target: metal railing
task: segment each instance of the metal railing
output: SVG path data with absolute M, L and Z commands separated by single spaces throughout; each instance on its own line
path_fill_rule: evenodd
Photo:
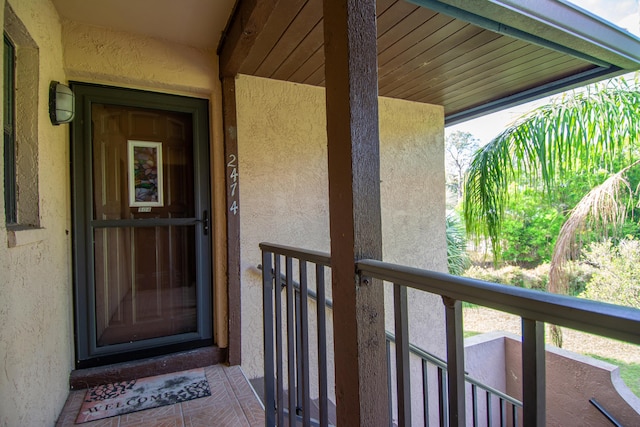
M 286 417 L 288 426 L 297 426 L 299 419 L 304 427 L 312 426 L 310 387 L 311 369 L 309 349 L 309 292 L 307 268 L 308 263 L 315 265 L 315 291 L 318 307 L 324 307 L 326 303 L 326 281 L 325 270 L 330 264 L 330 258 L 326 254 L 309 251 L 301 251 L 290 247 L 261 245 L 263 251 L 262 260 L 264 337 L 265 390 L 264 394 L 265 410 L 265 421 L 267 426 L 284 426 Z M 322 427 L 329 427 L 329 415 L 327 339 L 327 323 L 326 312 L 323 308 L 316 310 L 317 341 L 318 415 L 313 424 Z M 299 278 L 299 299 L 294 288 L 294 259 L 297 260 L 297 271 Z M 281 277 L 285 277 L 285 295 L 282 299 L 281 284 Z M 286 331 L 286 337 L 283 337 L 283 327 Z M 286 373 L 283 367 L 286 359 Z M 282 262 L 284 256 L 284 273 Z M 287 386 L 285 394 L 285 381 Z
M 518 410 L 522 409 L 522 404 L 519 400 L 500 391 L 466 374 L 465 380 L 471 395 L 472 408 L 471 415 L 473 420 L 472 425 L 476 426 L 480 424 L 480 419 L 484 418 L 487 426 L 494 425 L 493 403 L 496 402 L 499 414 L 498 422 L 500 427 L 507 426 L 510 421 L 512 425 L 518 425 Z M 446 361 L 411 343 L 409 347 L 410 354 L 419 360 L 421 371 L 423 403 L 422 412 L 424 425 L 429 425 L 428 378 L 429 367 L 433 367 L 436 371 L 438 388 L 438 418 L 443 420 L 442 424 L 446 424 L 446 414 L 448 406 L 447 394 L 443 392 L 446 388 L 446 378 L 447 366 Z M 276 289 L 285 291 L 292 286 L 294 295 L 294 319 L 298 319 L 300 307 L 300 284 L 294 280 L 288 280 L 285 274 L 275 275 L 275 271 L 273 270 Z M 391 346 L 395 344 L 395 336 L 390 332 L 386 330 L 387 358 L 388 369 L 391 373 Z M 388 380 L 389 394 L 389 413 L 393 415 L 392 388 L 392 379 L 390 373 Z M 317 302 L 318 296 L 312 289 L 308 289 L 308 298 Z M 325 308 L 333 310 L 333 301 L 329 298 L 325 298 Z M 306 410 L 298 404 L 297 409 L 298 420 L 302 420 L 301 414 Z M 296 391 L 297 401 L 302 402 L 301 390 L 299 386 Z M 311 416 L 311 426 L 319 425 L 319 421 Z M 299 349 L 300 339 L 295 336 L 296 349 Z M 288 409 L 282 408 L 286 417 Z M 300 379 L 301 373 L 297 371 L 297 377 Z M 258 265 L 258 269 L 262 271 L 262 265 Z M 479 407 L 484 402 L 484 408 Z
M 545 425 L 545 374 L 544 323 L 551 323 L 640 345 L 640 310 L 565 296 L 507 286 L 371 260 L 357 262 L 357 272 L 360 276 L 392 283 L 394 296 L 396 381 L 396 404 L 399 426 L 412 426 L 409 357 L 413 350 L 408 341 L 407 289 L 411 288 L 442 296 L 445 307 L 447 370 L 441 369 L 438 374 L 440 425 L 466 426 L 466 400 L 462 322 L 462 301 L 517 315 L 522 319 L 522 343 L 523 399 L 521 420 L 524 426 Z M 265 404 L 267 425 L 284 425 L 285 409 L 296 408 L 288 413 L 288 425 L 296 425 L 299 418 L 305 427 L 312 425 L 310 391 L 309 336 L 309 277 L 314 277 L 318 308 L 326 305 L 326 271 L 330 264 L 329 254 L 264 243 L 262 248 L 265 337 Z M 327 328 L 325 309 L 316 309 L 318 400 L 319 404 L 318 425 L 328 427 Z M 477 392 L 479 385 L 471 383 L 473 426 L 477 421 Z M 285 277 L 286 298 L 284 303 L 280 292 L 274 292 L 275 278 Z M 300 298 L 295 297 L 293 259 L 297 261 Z M 507 410 L 507 395 L 500 403 L 500 419 L 505 421 Z M 512 422 L 518 426 L 518 404 L 512 403 Z M 284 380 L 288 382 L 288 402 L 284 402 Z M 315 265 L 315 276 L 307 272 L 308 264 Z M 286 327 L 286 353 L 283 338 L 283 327 Z M 287 360 L 287 373 L 283 371 L 285 356 Z M 282 257 L 286 268 L 282 273 Z M 425 403 L 429 393 L 424 390 Z M 429 411 L 427 401 L 423 412 Z M 423 374 L 423 389 L 427 384 Z M 428 413 L 423 421 L 428 425 Z
M 493 402 L 497 403 L 499 415 L 498 422 L 500 427 L 504 427 L 508 425 L 518 426 L 519 412 L 522 408 L 522 402 L 511 396 L 474 378 L 465 372 L 465 382 L 470 390 L 472 407 L 471 414 L 473 427 L 480 425 L 480 419 L 484 418 L 487 426 L 494 426 Z M 422 416 L 423 425 L 429 425 L 429 416 L 428 369 L 430 365 L 436 369 L 438 391 L 438 417 L 441 425 L 447 425 L 448 401 L 446 391 L 447 365 L 446 361 L 409 342 L 409 353 L 420 360 L 422 396 Z M 395 336 L 386 330 L 388 372 L 391 372 L 391 344 L 395 342 Z M 389 390 L 389 413 L 393 414 L 393 405 L 391 400 L 392 392 L 392 383 L 390 375 L 388 384 Z M 484 394 L 484 400 L 479 397 L 479 391 Z M 483 410 L 478 406 L 484 401 Z

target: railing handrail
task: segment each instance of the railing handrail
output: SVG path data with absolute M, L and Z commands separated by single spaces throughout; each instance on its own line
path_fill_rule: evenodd
M 589 401 L 610 423 L 616 427 L 623 427 L 621 423 L 608 411 L 594 398 L 590 398 Z
M 476 304 L 517 315 L 521 317 L 618 339 L 640 345 L 640 309 L 563 295 L 499 284 L 432 271 L 368 259 L 357 262 L 358 272 L 364 276 L 370 276 L 391 282 L 403 284 L 427 292 L 445 295 L 451 298 Z M 326 266 L 331 266 L 331 258 L 329 253 L 269 243 L 261 243 L 260 248 L 265 251 L 277 253 Z
M 465 372 L 465 379 L 468 383 L 476 386 L 518 407 L 522 407 L 522 402 L 494 388 L 475 379 Z M 447 372 L 447 366 L 446 361 L 409 342 L 409 351 L 423 360 L 427 361 Z M 387 339 L 395 343 L 395 336 L 388 331 L 385 331 Z
M 304 249 L 283 245 L 263 242 L 259 244 L 260 249 L 263 251 L 269 252 L 291 257 L 305 261 L 329 267 L 331 266 L 331 259 L 330 254 L 324 252 Z
M 431 271 L 373 260 L 362 260 L 357 263 L 358 271 L 362 275 L 404 285 L 423 291 L 447 296 L 453 299 L 472 303 L 514 314 L 524 318 L 557 325 L 622 340 L 640 345 L 640 309 L 626 307 L 564 295 L 554 294 L 535 290 L 503 285 Z

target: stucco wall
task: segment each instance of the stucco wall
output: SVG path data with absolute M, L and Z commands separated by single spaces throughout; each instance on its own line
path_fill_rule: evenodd
M 169 92 L 193 96 L 197 94 L 208 97 L 219 82 L 218 78 L 216 57 L 214 52 L 129 33 L 63 20 L 64 62 L 68 79 Z
M 600 426 L 612 425 L 588 400 L 594 397 L 622 426 L 640 426 L 640 400 L 622 381 L 618 367 L 602 361 L 555 347 L 546 345 L 546 425 L 559 427 L 571 425 Z M 522 359 L 520 337 L 505 336 L 506 382 L 506 393 L 522 400 Z
M 547 345 L 545 362 L 546 366 L 546 426 L 568 426 L 572 425 L 607 426 L 612 425 L 588 400 L 594 398 L 623 425 L 640 425 L 640 399 L 621 381 L 619 367 L 590 357 Z M 473 378 L 522 401 L 522 369 L 521 336 L 509 333 L 497 331 L 465 339 L 465 370 Z M 486 401 L 483 392 L 478 392 L 478 404 L 480 420 L 485 416 Z M 467 387 L 467 420 L 471 417 L 471 398 L 470 387 Z M 493 398 L 493 414 L 499 414 L 499 409 L 497 399 Z M 522 425 L 522 413 L 520 409 L 519 425 Z
M 324 89 L 245 76 L 240 76 L 236 83 L 240 180 L 242 314 L 242 361 L 244 370 L 250 378 L 262 376 L 262 304 L 260 275 L 256 268 L 261 261 L 258 244 L 264 241 L 329 252 L 329 230 L 326 124 Z M 441 107 L 382 98 L 380 104 L 382 228 L 383 227 L 383 260 L 442 271 L 446 271 L 443 116 Z M 434 299 L 427 296 L 411 296 L 412 340 L 442 356 L 444 347 L 442 310 L 432 310 Z M 436 298 L 437 307 L 443 306 Z
M 48 0 L 13 0 L 8 2 L 38 47 L 39 57 L 38 73 L 40 77 L 37 89 L 37 143 L 36 147 L 39 201 L 40 229 L 7 232 L 4 219 L 4 203 L 0 203 L 0 276 L 0 426 L 52 426 L 68 394 L 68 377 L 73 361 L 70 263 L 68 163 L 68 126 L 51 126 L 48 115 L 48 88 L 50 80 L 65 81 L 62 58 L 61 28 L 56 11 Z M 0 10 L 4 10 L 5 1 L 0 1 Z

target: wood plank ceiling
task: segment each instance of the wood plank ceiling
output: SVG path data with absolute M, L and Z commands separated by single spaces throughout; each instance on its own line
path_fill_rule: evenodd
M 590 62 L 542 46 L 490 31 L 458 19 L 400 0 L 377 0 L 379 95 L 441 105 L 445 107 L 445 116 L 453 116 L 464 111 L 526 91 L 543 84 L 599 68 Z M 273 9 L 261 30 L 255 36 L 255 40 L 246 58 L 237 69 L 238 73 L 317 86 L 324 86 L 323 17 L 322 0 L 289 0 L 273 2 Z

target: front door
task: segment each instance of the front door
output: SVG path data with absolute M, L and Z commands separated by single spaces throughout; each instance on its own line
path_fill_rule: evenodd
M 75 302 L 77 362 L 78 368 L 122 361 L 210 344 L 212 336 L 211 265 L 209 222 L 209 204 L 208 104 L 206 100 L 99 86 L 73 84 L 76 100 L 76 116 L 72 128 L 72 143 L 74 214 Z

